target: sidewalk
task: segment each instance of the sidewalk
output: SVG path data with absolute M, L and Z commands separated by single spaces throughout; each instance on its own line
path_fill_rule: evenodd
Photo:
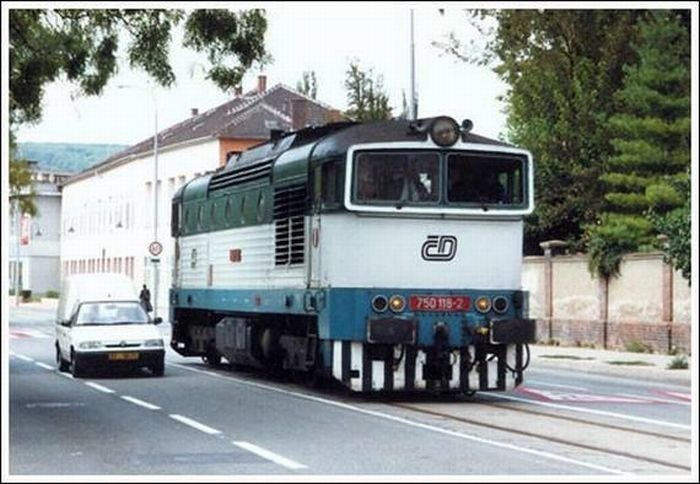
M 530 368 L 561 368 L 584 373 L 608 375 L 665 383 L 691 386 L 691 369 L 668 369 L 668 365 L 677 357 L 663 354 L 638 353 L 610 350 L 530 344 L 531 358 Z M 686 357 L 690 367 L 693 363 L 690 357 Z

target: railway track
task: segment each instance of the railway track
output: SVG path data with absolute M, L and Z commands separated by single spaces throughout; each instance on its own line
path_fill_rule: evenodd
M 444 419 L 461 424 L 465 424 L 509 433 L 601 453 L 684 471 L 691 471 L 691 438 L 681 435 L 658 432 L 583 418 L 520 407 L 507 403 L 467 401 L 445 403 L 429 403 L 383 402 L 388 406 Z

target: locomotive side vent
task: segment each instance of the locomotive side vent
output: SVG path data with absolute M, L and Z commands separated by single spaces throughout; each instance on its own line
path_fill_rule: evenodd
M 256 180 L 261 180 L 269 177 L 271 171 L 273 159 L 262 160 L 262 161 L 250 164 L 231 170 L 221 172 L 213 176 L 209 186 L 209 191 L 213 191 L 230 187 Z
M 275 266 L 304 264 L 305 211 L 307 191 L 305 184 L 297 184 L 276 189 L 274 196 L 274 211 L 273 216 L 275 223 Z

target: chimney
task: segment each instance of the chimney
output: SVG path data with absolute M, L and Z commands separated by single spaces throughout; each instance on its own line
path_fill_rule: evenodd
M 258 94 L 263 94 L 266 90 L 266 75 L 259 75 L 258 78 L 258 85 L 257 90 Z
M 242 94 L 242 86 L 238 85 L 239 86 L 235 86 L 234 91 L 235 97 L 240 97 Z
M 303 99 L 295 99 L 291 100 L 291 108 L 292 126 L 292 130 L 295 131 L 303 128 L 307 125 L 308 119 L 308 100 L 301 98 Z
M 193 117 L 198 115 L 199 114 L 198 109 L 199 108 L 191 108 L 191 114 Z

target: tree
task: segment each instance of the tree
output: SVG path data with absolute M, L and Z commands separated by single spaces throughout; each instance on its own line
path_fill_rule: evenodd
M 676 248 L 688 243 L 674 238 L 689 236 L 678 224 L 682 222 L 682 214 L 691 208 L 683 203 L 689 199 L 690 137 L 690 33 L 681 16 L 671 11 L 658 10 L 650 14 L 649 19 L 639 24 L 639 40 L 635 48 L 639 61 L 625 67 L 624 87 L 615 95 L 618 112 L 609 119 L 609 127 L 615 152 L 608 162 L 608 169 L 600 178 L 605 188 L 606 207 L 601 223 L 589 227 L 591 243 L 604 252 L 608 246 L 612 256 L 623 257 L 618 248 L 622 237 L 627 252 L 648 250 L 655 245 L 655 230 L 664 230 L 673 239 L 671 245 Z
M 383 78 L 380 74 L 375 78 L 372 68 L 367 72 L 362 71 L 359 66 L 357 61 L 352 61 L 349 68 L 346 72 L 347 76 L 344 84 L 347 91 L 347 96 L 349 107 L 345 114 L 352 119 L 359 121 L 367 121 L 386 120 L 391 118 L 391 112 L 392 108 L 389 105 L 389 99 L 383 88 Z
M 317 99 L 317 88 L 318 88 L 316 76 L 314 71 L 304 71 L 302 75 L 302 80 L 298 82 L 296 87 L 298 91 L 309 97 L 313 99 Z
M 13 201 L 13 210 L 16 210 L 18 205 L 20 213 L 24 213 L 32 216 L 37 214 L 37 210 L 34 201 L 34 192 L 32 179 L 27 160 L 18 158 L 17 153 L 17 146 L 14 133 L 10 132 L 9 154 L 10 158 L 9 169 L 9 179 L 10 197 Z
M 602 208 L 603 195 L 599 180 L 611 151 L 606 121 L 612 112 L 613 94 L 621 87 L 623 76 L 622 66 L 634 57 L 629 43 L 635 33 L 634 26 L 642 11 L 592 10 L 486 10 L 471 12 L 472 21 L 490 40 L 479 55 L 465 56 L 454 38 L 442 48 L 448 53 L 469 62 L 493 65 L 494 70 L 509 87 L 504 99 L 507 105 L 507 140 L 532 151 L 536 165 L 536 210 L 525 222 L 525 252 L 540 253 L 539 242 L 550 239 L 566 240 L 574 250 L 583 248 L 584 225 L 596 220 Z M 492 31 L 485 31 L 490 20 L 495 26 Z
M 143 69 L 162 86 L 171 86 L 176 79 L 168 58 L 172 28 L 185 19 L 184 46 L 206 54 L 211 65 L 206 76 L 222 89 L 228 89 L 239 84 L 246 71 L 256 62 L 265 63 L 268 59 L 264 46 L 264 36 L 267 26 L 264 11 L 256 9 L 234 13 L 226 10 L 195 10 L 187 13 L 183 10 L 112 9 L 108 10 L 58 9 L 11 9 L 9 26 L 10 52 L 10 129 L 12 133 L 19 124 L 37 122 L 41 119 L 44 88 L 46 84 L 63 77 L 78 84 L 82 95 L 100 95 L 108 80 L 117 73 L 117 56 L 120 40 L 129 38 L 126 52 L 130 67 Z M 14 176 L 22 173 L 20 168 L 10 172 L 12 186 L 22 181 Z

